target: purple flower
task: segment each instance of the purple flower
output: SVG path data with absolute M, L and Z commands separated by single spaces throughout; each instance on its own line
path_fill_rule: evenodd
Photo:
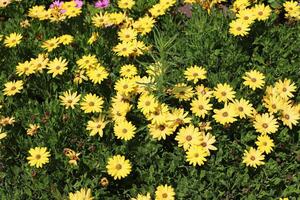
M 61 0 L 57 0 L 53 2 L 50 6 L 50 8 L 58 7 L 59 9 L 62 5 L 64 3 L 59 1 Z
M 108 1 L 110 0 L 100 0 L 96 2 L 95 5 L 96 8 L 104 8 L 108 7 L 110 2 Z
M 76 2 L 76 7 L 79 8 L 81 8 L 83 5 L 83 1 L 81 0 L 74 0 L 75 4 Z

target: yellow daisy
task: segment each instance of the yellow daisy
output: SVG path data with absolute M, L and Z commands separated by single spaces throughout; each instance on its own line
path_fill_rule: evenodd
M 91 193 L 91 189 L 87 188 L 81 188 L 80 191 L 77 191 L 73 193 L 69 193 L 69 200 L 92 200 L 95 198 L 93 198 Z
M 60 58 L 56 58 L 48 63 L 48 72 L 46 73 L 51 74 L 52 74 L 52 77 L 56 77 L 57 75 L 61 75 L 68 69 L 67 66 L 68 62 L 67 60 L 62 58 L 63 57 L 58 57 Z
M 264 80 L 265 78 L 264 74 L 256 70 L 252 70 L 250 71 L 245 73 L 244 77 L 243 75 L 244 82 L 242 83 L 246 86 L 248 86 L 253 90 L 254 90 L 258 88 L 260 89 L 264 86 L 265 82 Z
M 109 121 L 105 121 L 104 116 L 100 115 L 96 118 L 93 117 L 91 121 L 90 119 L 87 124 L 86 130 L 90 131 L 90 136 L 94 136 L 98 133 L 101 138 L 103 135 L 103 130 L 108 122 Z
M 272 114 L 266 113 L 262 114 L 257 114 L 255 117 L 255 121 L 254 119 L 253 125 L 257 132 L 261 133 L 262 134 L 266 134 L 275 133 L 278 129 L 279 126 L 277 121 Z
M 244 21 L 245 20 L 237 19 L 232 21 L 231 21 L 229 25 L 230 27 L 229 31 L 232 35 L 237 36 L 244 36 L 248 35 L 249 30 L 250 32 L 249 23 Z
M 42 167 L 45 164 L 49 162 L 50 153 L 48 152 L 46 147 L 34 147 L 36 148 L 32 148 L 29 150 L 30 156 L 26 158 L 29 162 L 30 166 L 34 166 L 38 168 Z
M 244 152 L 243 161 L 244 164 L 245 162 L 246 166 L 250 166 L 256 168 L 258 168 L 256 167 L 264 164 L 263 159 L 264 161 L 265 157 L 262 153 L 261 151 L 257 150 L 252 147 L 251 147 L 249 151 L 245 150 Z
M 189 149 L 191 145 L 199 145 L 200 143 L 201 136 L 198 128 L 193 126 L 191 123 L 189 126 L 180 128 L 179 132 L 178 132 L 176 137 L 175 138 L 176 141 L 178 141 L 178 145 L 179 147 L 183 147 L 185 151 Z
M 273 141 L 268 135 L 264 134 L 265 135 L 260 135 L 257 139 L 257 141 L 255 142 L 258 147 L 258 150 L 262 152 L 263 153 L 269 154 L 273 149 L 274 145 L 274 142 Z
M 175 193 L 174 189 L 170 186 L 166 184 L 167 185 L 160 185 L 156 188 L 155 195 L 155 200 L 175 200 Z
M 195 85 L 199 80 L 203 80 L 206 79 L 206 75 L 207 71 L 203 67 L 195 66 L 197 65 L 193 66 L 192 66 L 186 69 L 184 73 L 185 77 L 188 81 L 193 81 Z
M 186 156 L 188 163 L 194 166 L 199 165 L 199 166 L 204 165 L 204 162 L 208 160 L 206 158 L 208 155 L 208 151 L 204 148 L 201 146 L 191 146 L 187 152 L 186 151 Z
M 108 174 L 112 176 L 115 180 L 123 178 L 129 175 L 131 171 L 131 165 L 129 160 L 126 160 L 124 156 L 118 155 L 116 155 L 108 159 L 108 162 L 106 166 L 107 172 Z
M 11 35 L 6 36 L 4 40 L 4 44 L 5 46 L 10 48 L 15 47 L 19 44 L 20 44 L 21 40 L 23 36 L 20 34 L 14 32 L 14 33 L 9 34 Z
M 217 98 L 218 102 L 225 102 L 225 103 L 229 101 L 229 100 L 232 101 L 235 97 L 235 93 L 236 93 L 230 85 L 226 83 L 223 84 L 219 83 L 214 89 L 214 96 Z
M 93 94 L 89 93 L 84 96 L 83 100 L 80 104 L 81 108 L 84 112 L 85 113 L 97 113 L 102 111 L 102 106 L 104 102 L 102 97 L 99 97 L 95 94 Z
M 117 122 L 116 122 L 114 126 L 114 132 L 115 136 L 119 139 L 124 139 L 126 141 L 130 140 L 135 136 L 136 128 L 132 123 L 125 120 Z
M 4 84 L 5 88 L 3 90 L 4 93 L 3 94 L 7 96 L 12 96 L 16 94 L 16 93 L 20 93 L 23 88 L 23 81 L 21 80 L 17 80 L 19 81 L 11 81 Z
M 191 105 L 190 111 L 191 109 L 192 113 L 199 117 L 203 118 L 207 115 L 210 110 L 212 110 L 212 104 L 209 103 L 210 99 L 207 98 L 203 96 L 197 96 L 199 97 L 193 100 L 192 101 L 190 105 Z
M 73 109 L 75 108 L 75 104 L 76 106 L 80 100 L 81 95 L 77 95 L 77 92 L 71 93 L 70 89 L 69 91 L 65 91 L 62 96 L 61 94 L 59 97 L 61 101 L 61 105 L 65 106 L 66 109 L 70 108 L 69 107 Z
M 268 19 L 270 15 L 272 10 L 271 9 L 269 5 L 266 6 L 262 4 L 256 4 L 254 8 L 254 14 L 256 15 L 256 19 L 260 21 L 265 20 L 267 20 Z

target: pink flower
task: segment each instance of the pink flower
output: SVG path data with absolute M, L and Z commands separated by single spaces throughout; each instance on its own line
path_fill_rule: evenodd
M 81 8 L 83 5 L 83 1 L 79 0 L 75 0 L 73 1 L 77 4 L 76 5 L 77 8 Z
M 54 8 L 55 7 L 61 8 L 61 7 L 63 3 L 64 2 L 60 2 L 60 0 L 57 0 L 53 2 L 50 6 L 50 8 Z
M 110 0 L 100 0 L 96 2 L 95 5 L 96 8 L 104 8 L 108 7 L 110 2 L 108 1 Z

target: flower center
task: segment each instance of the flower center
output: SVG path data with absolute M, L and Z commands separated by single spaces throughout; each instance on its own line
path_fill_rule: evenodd
M 284 118 L 288 120 L 290 119 L 290 116 L 287 114 L 286 115 L 285 113 Z
M 127 133 L 127 129 L 124 128 L 122 131 L 125 135 Z
M 228 117 L 228 112 L 225 112 L 221 115 L 224 117 Z
M 268 129 L 268 124 L 264 123 L 263 122 L 262 127 L 266 129 L 267 127 Z
M 206 142 L 202 142 L 201 145 L 202 147 L 206 147 L 207 145 L 207 143 Z
M 253 82 L 256 82 L 258 80 L 255 78 L 251 78 L 252 83 Z
M 258 15 L 262 16 L 260 15 L 263 15 L 263 11 L 260 11 L 259 10 Z
M 250 160 L 254 161 L 255 160 L 255 156 L 251 156 L 250 159 Z
M 94 106 L 96 104 L 93 102 L 89 102 L 88 106 L 89 105 L 90 106 Z
M 121 170 L 122 169 L 122 165 L 120 164 L 118 164 L 114 167 L 118 170 Z
M 189 136 L 186 136 L 186 141 L 191 141 L 192 140 L 192 136 L 191 135 L 187 135 Z
M 38 154 L 34 157 L 38 160 L 42 157 L 40 156 L 42 155 Z
M 16 86 L 12 86 L 11 89 L 12 90 L 16 90 Z
M 167 198 L 168 196 L 168 194 L 167 193 L 163 193 L 162 196 L 162 198 Z
M 244 108 L 242 107 L 238 107 L 238 110 L 241 112 L 245 111 L 244 110 Z
M 226 96 L 226 92 L 224 90 L 221 94 L 222 96 Z
M 146 106 L 150 106 L 151 102 L 150 104 L 150 101 L 146 101 L 145 104 Z

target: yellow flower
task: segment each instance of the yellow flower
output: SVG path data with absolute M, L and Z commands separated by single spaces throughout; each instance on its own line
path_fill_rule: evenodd
M 145 194 L 147 195 L 138 194 L 136 198 L 132 198 L 129 200 L 151 200 L 151 198 L 150 193 Z
M 135 1 L 133 0 L 118 0 L 118 7 L 122 9 L 131 9 L 135 3 Z
M 128 57 L 134 53 L 135 49 L 135 47 L 132 42 L 120 42 L 122 43 L 118 43 L 113 49 L 113 51 L 117 53 L 118 56 Z
M 92 196 L 91 191 L 90 189 L 82 188 L 81 187 L 80 191 L 76 191 L 75 193 L 69 193 L 69 200 L 93 200 L 94 198 Z
M 189 112 L 184 112 L 186 111 L 182 108 L 174 108 L 176 109 L 172 109 L 170 115 L 169 113 L 168 122 L 172 123 L 174 127 L 185 124 L 190 123 L 192 119 L 188 116 L 189 114 Z
M 80 58 L 80 59 L 76 61 L 76 63 L 79 67 L 79 69 L 90 69 L 95 67 L 98 62 L 98 61 L 95 55 L 91 55 L 89 54 L 87 55 L 81 57 L 83 58 Z
M 174 189 L 170 186 L 166 184 L 167 185 L 160 185 L 156 188 L 155 195 L 155 200 L 175 200 L 175 193 Z
M 76 106 L 80 100 L 80 95 L 77 95 L 77 92 L 71 93 L 70 89 L 69 91 L 65 91 L 62 96 L 61 94 L 59 97 L 61 100 L 61 105 L 65 106 L 66 109 L 70 108 L 69 107 L 73 109 L 75 108 L 75 104 Z
M 215 120 L 217 122 L 223 125 L 229 124 L 232 123 L 238 119 L 234 118 L 238 115 L 237 114 L 235 110 L 235 107 L 231 104 L 227 105 L 225 104 L 224 108 L 220 109 L 214 109 L 214 113 L 213 117 Z
M 68 19 L 69 18 L 75 17 L 81 14 L 81 12 L 82 12 L 80 8 L 73 7 L 68 9 L 67 9 L 65 13 L 64 12 L 65 17 L 66 15 Z
M 136 130 L 136 128 L 132 123 L 125 120 L 117 122 L 116 122 L 114 126 L 114 132 L 115 136 L 119 139 L 124 139 L 126 141 L 130 140 L 134 137 Z
M 150 113 L 155 111 L 155 109 L 158 105 L 158 102 L 154 96 L 155 95 L 147 94 L 142 94 L 139 98 L 137 107 L 139 108 L 144 115 L 150 114 Z
M 276 95 L 267 95 L 263 97 L 263 104 L 268 110 L 268 112 L 272 113 L 270 114 L 274 114 L 278 112 L 283 109 L 285 103 L 284 98 L 283 100 L 280 96 Z
M 260 135 L 257 139 L 257 141 L 255 142 L 258 147 L 258 150 L 262 152 L 263 153 L 269 154 L 273 149 L 272 148 L 274 147 L 274 143 L 272 139 L 267 135 L 263 134 L 265 135 Z
M 156 4 L 151 8 L 150 7 L 149 11 L 152 17 L 157 18 L 157 17 L 165 14 L 166 12 L 167 7 L 166 7 L 161 4 Z
M 112 176 L 115 180 L 123 178 L 129 175 L 131 171 L 131 165 L 129 160 L 126 160 L 124 156 L 118 155 L 116 155 L 108 159 L 108 162 L 106 166 L 107 172 L 108 174 Z
M 243 10 L 250 5 L 250 2 L 247 0 L 236 0 L 235 2 L 234 0 L 233 7 L 231 10 L 236 13 L 240 11 L 241 10 Z
M 235 100 L 233 104 L 234 105 L 236 114 L 242 119 L 248 117 L 252 116 L 253 110 L 255 108 L 253 108 L 251 103 L 249 101 L 242 98 L 239 100 Z
M 10 48 L 15 47 L 21 42 L 22 36 L 23 35 L 14 32 L 14 33 L 9 34 L 11 35 L 6 36 L 4 40 L 4 44 L 5 46 Z
M 130 93 L 134 91 L 136 85 L 134 80 L 132 79 L 126 78 L 122 78 L 118 80 L 115 84 L 114 88 L 117 92 L 125 95 L 129 95 Z
M 59 39 L 59 43 L 61 43 L 65 45 L 68 45 L 72 43 L 74 39 L 75 38 L 71 35 L 66 34 L 61 36 L 57 39 Z
M 122 121 L 124 120 L 126 115 L 130 110 L 132 106 L 127 102 L 114 102 L 111 107 L 110 112 L 112 118 L 114 122 Z
M 280 80 L 275 83 L 275 87 L 278 92 L 278 93 L 281 97 L 285 99 L 294 97 L 294 95 L 292 93 L 296 91 L 297 87 L 296 87 L 294 82 L 293 82 L 289 79 L 286 79 L 282 80 L 284 81 Z
M 31 136 L 35 135 L 40 127 L 38 124 L 29 124 L 29 128 L 27 130 L 27 135 Z
M 94 43 L 95 41 L 96 43 L 97 38 L 98 40 L 99 34 L 97 32 L 93 32 L 90 38 L 89 38 L 87 43 L 90 45 Z
M 265 20 L 267 20 L 268 19 L 270 15 L 272 10 L 271 9 L 269 5 L 266 6 L 262 4 L 256 4 L 254 8 L 254 12 L 256 16 L 256 19 L 260 21 Z
M 196 66 L 197 65 L 193 66 L 192 66 L 186 69 L 184 73 L 185 77 L 188 81 L 193 81 L 194 83 L 194 84 L 198 82 L 198 80 L 202 80 L 206 79 L 206 75 L 207 71 L 202 67 Z
M 297 1 L 285 1 L 287 2 L 283 3 L 284 8 L 287 13 L 286 12 L 286 17 L 293 17 L 297 18 L 297 15 L 299 18 L 300 10 L 300 6 L 299 6 Z
M 26 158 L 29 162 L 30 166 L 34 166 L 38 168 L 42 167 L 45 164 L 49 162 L 50 153 L 48 152 L 46 147 L 34 147 L 36 148 L 32 148 L 29 150 L 30 156 Z
M 60 42 L 60 39 L 55 37 L 53 38 L 52 38 L 48 40 L 44 41 L 41 47 L 49 52 L 53 51 L 55 49 L 59 46 Z
M 262 153 L 261 151 L 257 150 L 252 147 L 251 147 L 249 151 L 245 150 L 244 152 L 243 161 L 244 164 L 245 162 L 246 166 L 250 166 L 256 168 L 258 168 L 256 167 L 264 164 L 264 162 L 263 161 L 265 157 Z
M 4 8 L 9 5 L 12 1 L 10 0 L 0 0 L 0 8 Z
M 208 151 L 204 148 L 201 146 L 191 146 L 187 152 L 186 151 L 186 156 L 188 163 L 194 166 L 199 165 L 199 166 L 204 165 L 204 162 L 208 160 L 206 158 L 208 155 Z
M 299 118 L 300 120 L 300 115 L 297 109 L 297 107 L 289 106 L 291 105 L 287 105 L 285 106 L 284 106 L 282 111 L 280 119 L 283 123 L 283 124 L 287 126 L 291 129 L 292 129 L 293 124 L 295 127 L 298 123 Z
M 102 106 L 104 102 L 102 97 L 99 97 L 95 94 L 93 94 L 89 93 L 84 96 L 83 100 L 80 104 L 81 108 L 84 112 L 85 113 L 97 113 L 102 111 Z
M 1 140 L 6 137 L 7 137 L 7 133 L 6 132 L 2 132 L 2 128 L 0 128 L 0 140 Z
M 36 72 L 36 68 L 33 66 L 31 62 L 27 61 L 23 62 L 25 63 L 18 63 L 18 65 L 16 67 L 16 73 L 18 76 L 22 76 L 23 75 L 28 76 L 35 73 Z
M 98 118 L 92 118 L 92 120 L 89 120 L 87 124 L 86 130 L 90 131 L 90 136 L 94 136 L 98 133 L 101 138 L 103 135 L 103 130 L 108 122 L 106 121 L 105 120 L 103 116 L 101 115 L 100 114 Z
M 138 20 L 134 21 L 133 26 L 133 27 L 136 31 L 142 35 L 146 35 L 147 33 L 151 32 L 152 28 L 153 28 L 155 23 L 155 19 L 152 17 L 150 17 L 146 15 L 147 16 L 140 17 Z
M 249 25 L 249 23 L 245 21 L 240 19 L 236 19 L 236 20 L 231 21 L 229 25 L 230 27 L 229 32 L 235 36 L 244 36 L 248 35 L 248 31 L 250 30 Z
M 235 93 L 236 93 L 231 86 L 226 83 L 223 84 L 219 83 L 214 89 L 214 96 L 217 98 L 218 102 L 225 102 L 225 103 L 229 101 L 229 100 L 232 101 L 235 97 Z
M 202 132 L 201 135 L 199 143 L 200 143 L 199 145 L 203 147 L 208 153 L 208 157 L 210 154 L 210 150 L 216 150 L 218 149 L 214 146 L 213 145 L 216 141 L 215 136 L 214 136 L 209 133 L 205 134 L 205 132 Z
M 148 124 L 149 132 L 152 138 L 159 140 L 163 139 L 164 140 L 165 140 L 167 136 L 172 135 L 174 132 L 175 131 L 173 125 L 172 127 L 172 123 L 166 122 L 156 123 L 152 122 L 151 124 Z
M 238 14 L 236 14 L 236 17 L 241 20 L 242 20 L 246 23 L 250 25 L 250 24 L 254 23 L 255 19 L 256 19 L 256 15 L 254 13 L 254 9 L 243 9 L 245 10 L 240 10 Z
M 136 67 L 135 66 L 131 64 L 126 64 L 128 65 L 123 65 L 120 70 L 120 76 L 128 78 L 130 78 L 137 75 L 137 71 L 138 72 Z
M 77 165 L 77 161 L 79 161 L 79 157 L 77 157 L 81 154 L 79 153 L 77 153 L 73 150 L 68 148 L 64 148 L 64 152 L 65 156 L 67 156 L 70 160 L 69 159 L 69 164 L 73 165 Z
M 199 97 L 193 100 L 192 101 L 190 105 L 191 105 L 190 111 L 191 109 L 192 113 L 199 117 L 204 118 L 208 113 L 208 111 L 212 110 L 212 104 L 209 103 L 210 99 L 207 98 L 203 96 L 197 96 Z
M 201 96 L 208 98 L 211 98 L 212 97 L 214 92 L 209 88 L 204 86 L 202 83 L 201 85 L 197 85 L 195 88 L 196 91 L 196 95 Z
M 244 81 L 243 84 L 250 87 L 253 91 L 254 90 L 257 88 L 261 89 L 264 86 L 265 82 L 264 80 L 265 78 L 264 74 L 256 70 L 252 70 L 250 71 L 245 73 L 245 75 L 243 77 Z
M 35 71 L 40 72 L 42 72 L 44 68 L 45 69 L 47 67 L 49 60 L 47 57 L 47 55 L 43 54 L 38 54 L 38 57 L 34 59 L 31 59 L 30 63 L 33 69 L 34 67 Z
M 73 80 L 74 83 L 76 84 L 80 84 L 84 81 L 83 80 L 87 81 L 88 79 L 85 75 L 85 71 L 83 70 L 76 70 L 74 74 L 75 76 Z
M 97 64 L 94 68 L 87 70 L 86 75 L 87 73 L 88 78 L 95 84 L 101 84 L 101 82 L 105 79 L 107 79 L 108 75 L 109 75 L 105 68 L 99 64 Z
M 16 93 L 20 93 L 20 92 L 23 88 L 23 81 L 21 80 L 17 80 L 19 81 L 11 81 L 4 84 L 5 88 L 3 89 L 4 95 L 8 96 L 12 96 L 16 94 Z
M 56 58 L 48 63 L 48 72 L 46 73 L 51 74 L 52 74 L 52 77 L 56 77 L 57 75 L 61 75 L 68 69 L 67 66 L 68 62 L 67 60 L 62 58 L 63 57 L 58 57 L 60 58 Z
M 178 134 L 177 132 L 177 136 L 175 138 L 176 141 L 178 141 L 178 145 L 179 147 L 183 147 L 186 152 L 191 146 L 196 145 L 200 145 L 200 142 L 201 136 L 198 128 L 193 126 L 191 123 L 189 126 L 180 128 Z
M 268 113 L 261 114 L 263 115 L 257 114 L 253 123 L 254 123 L 253 125 L 257 132 L 262 133 L 260 134 L 264 134 L 275 133 L 277 131 L 279 126 L 277 121 L 271 113 L 271 115 Z
M 137 35 L 137 31 L 134 29 L 130 27 L 126 28 L 119 29 L 121 30 L 118 33 L 118 37 L 120 41 L 125 42 L 129 42 L 135 39 L 136 39 Z
M 180 100 L 181 101 L 187 101 L 191 99 L 194 95 L 194 92 L 192 87 L 184 83 L 180 83 L 176 84 L 172 90 L 172 92 L 175 97 L 176 98 Z

